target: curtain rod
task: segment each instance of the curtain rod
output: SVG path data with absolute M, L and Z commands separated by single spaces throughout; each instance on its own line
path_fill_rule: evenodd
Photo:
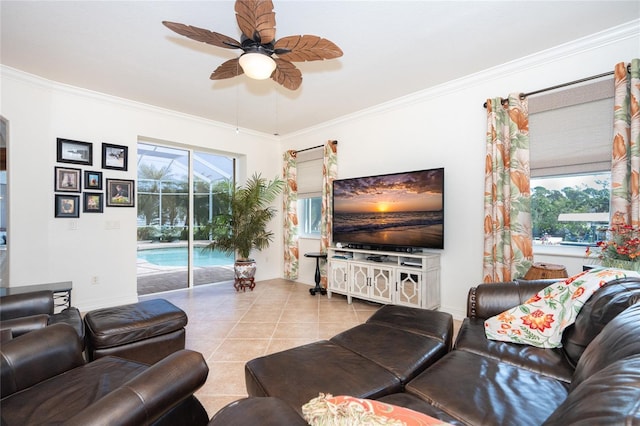
M 300 153 L 306 151 L 312 150 L 315 149 L 322 148 L 325 146 L 323 145 L 319 145 L 317 146 L 311 147 L 295 151 L 296 153 Z M 339 142 L 337 141 L 331 141 L 331 143 L 336 144 Z
M 592 80 L 612 75 L 614 74 L 614 70 L 609 72 L 603 73 L 596 75 L 592 76 L 553 86 L 531 92 L 527 93 L 522 93 L 519 95 L 521 100 L 529 96 L 561 88 L 573 85 Z M 630 63 L 627 67 L 627 71 L 630 72 Z M 483 105 L 484 108 L 488 107 L 486 101 Z M 502 98 L 503 103 L 509 99 Z

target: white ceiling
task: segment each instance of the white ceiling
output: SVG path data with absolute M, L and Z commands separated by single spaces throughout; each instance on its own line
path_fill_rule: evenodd
M 640 18 L 640 1 L 630 1 L 274 1 L 277 25 L 276 38 L 299 34 L 314 34 L 335 42 L 345 52 L 343 57 L 328 61 L 296 63 L 303 73 L 303 83 L 296 92 L 284 89 L 271 80 L 255 81 L 244 76 L 213 82 L 209 78 L 210 73 L 224 61 L 237 56 L 239 51 L 219 48 L 190 40 L 175 34 L 161 24 L 164 19 L 201 27 L 240 39 L 232 1 L 4 1 L 0 3 L 1 25 L 1 64 L 55 81 L 271 134 L 288 134 L 535 53 Z

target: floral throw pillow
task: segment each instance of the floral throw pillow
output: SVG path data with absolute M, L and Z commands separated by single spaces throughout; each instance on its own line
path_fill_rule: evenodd
M 389 426 L 417 426 L 450 425 L 439 420 L 413 410 L 373 400 L 356 398 L 349 396 L 338 396 L 334 397 L 330 394 L 320 393 L 318 397 L 313 399 L 302 407 L 303 415 L 306 421 L 312 426 L 376 426 L 380 425 Z
M 593 293 L 608 282 L 625 277 L 639 277 L 638 272 L 625 270 L 609 268 L 610 269 L 593 269 L 578 274 L 563 281 L 556 282 L 542 290 L 522 305 L 510 309 L 486 320 L 484 324 L 485 328 L 485 333 L 488 339 L 529 345 L 544 348 L 554 348 L 562 346 L 561 341 L 563 331 L 574 322 L 581 308 Z

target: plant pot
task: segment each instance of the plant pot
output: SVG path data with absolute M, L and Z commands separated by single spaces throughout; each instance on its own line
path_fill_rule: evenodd
M 241 288 L 244 292 L 248 286 L 251 291 L 255 286 L 254 278 L 256 270 L 256 262 L 252 259 L 247 260 L 236 260 L 234 264 L 234 270 L 235 278 L 234 283 L 234 287 L 238 292 Z
M 635 261 L 616 259 L 606 259 L 606 258 L 601 261 L 601 265 L 608 267 L 621 269 L 635 271 L 640 272 L 640 261 Z

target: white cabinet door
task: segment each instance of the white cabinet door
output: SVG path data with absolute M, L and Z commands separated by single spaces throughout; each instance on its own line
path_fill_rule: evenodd
M 351 275 L 350 292 L 352 296 L 357 297 L 362 297 L 367 298 L 369 293 L 369 266 L 363 264 L 351 263 Z
M 329 290 L 334 292 L 346 295 L 349 291 L 348 282 L 348 269 L 349 263 L 345 261 L 335 260 L 332 259 L 330 262 L 329 273 Z
M 391 303 L 393 298 L 393 293 L 395 289 L 394 268 L 388 267 L 382 267 L 372 266 L 369 270 L 369 279 L 370 283 L 369 290 L 369 297 L 373 300 L 379 301 L 385 303 Z
M 394 268 L 383 266 L 373 266 L 366 264 L 351 263 L 351 277 L 350 292 L 353 297 L 361 297 L 369 300 L 373 300 L 388 303 L 392 301 L 394 286 Z
M 422 296 L 423 276 L 421 272 L 404 269 L 397 269 L 397 281 L 398 285 L 395 302 L 396 304 L 417 307 L 421 307 Z

